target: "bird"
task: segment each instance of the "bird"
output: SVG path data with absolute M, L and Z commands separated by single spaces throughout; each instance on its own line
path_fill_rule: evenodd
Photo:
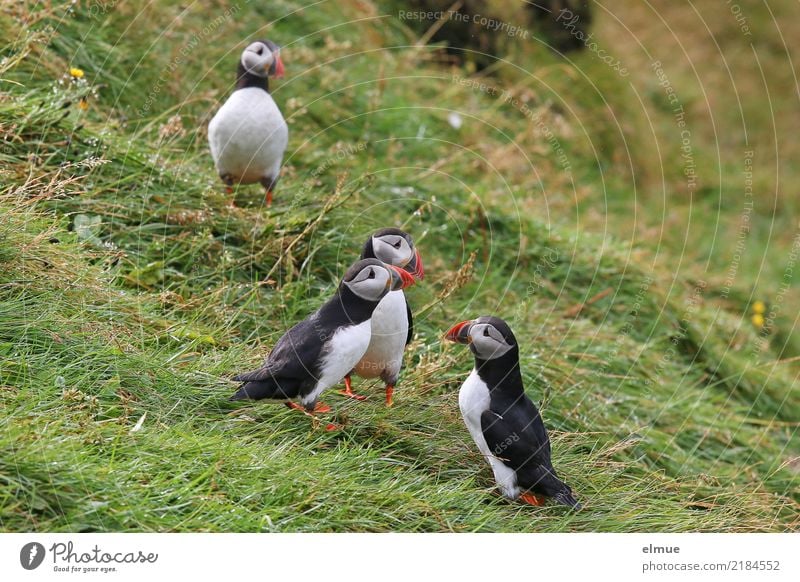
M 236 88 L 209 123 L 208 130 L 209 145 L 217 172 L 231 193 L 234 184 L 244 184 L 261 183 L 266 190 L 266 204 L 271 206 L 274 190 L 278 181 L 284 152 L 288 143 L 288 126 L 270 93 L 268 83 L 269 75 L 280 79 L 284 74 L 284 67 L 280 54 L 280 47 L 270 40 L 258 40 L 249 44 L 242 53 L 238 64 Z
M 243 383 L 229 400 L 260 399 L 297 399 L 299 403 L 289 401 L 287 405 L 311 415 L 315 412 L 326 412 L 331 409 L 317 402 L 323 391 L 340 382 L 361 358 L 369 346 L 372 314 L 381 300 L 388 292 L 404 288 L 414 283 L 414 278 L 402 269 L 387 265 L 376 259 L 358 260 L 347 270 L 334 296 L 307 318 L 294 326 L 280 338 L 262 366 L 256 370 L 236 375 L 233 379 Z
M 461 322 L 452 327 L 444 337 L 449 341 L 468 345 L 475 358 L 474 368 L 461 387 L 459 394 L 459 407 L 464 421 L 475 443 L 492 468 L 497 485 L 505 497 L 534 505 L 543 505 L 546 497 L 579 510 L 581 505 L 574 496 L 570 487 L 560 480 L 552 464 L 549 438 L 538 409 L 525 393 L 519 363 L 519 349 L 515 336 L 507 323 L 498 317 L 483 316 L 476 319 Z
M 402 290 L 390 291 L 381 301 L 372 316 L 371 338 L 367 351 L 353 369 L 352 374 L 368 379 L 380 377 L 385 383 L 386 402 L 387 406 L 392 406 L 394 389 L 396 385 L 402 365 L 405 348 L 413 336 L 413 322 L 411 309 Z M 395 228 L 383 228 L 373 233 L 367 240 L 362 250 L 361 259 L 373 258 L 408 271 L 414 278 L 420 280 L 424 278 L 424 269 L 420 253 L 415 247 L 411 236 L 402 230 Z M 350 373 L 344 377 L 345 388 L 340 394 L 360 400 L 366 397 L 353 393 Z

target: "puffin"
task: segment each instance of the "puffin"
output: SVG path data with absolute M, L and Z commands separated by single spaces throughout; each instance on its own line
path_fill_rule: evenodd
M 445 337 L 449 341 L 468 345 L 475 358 L 474 368 L 461 387 L 459 394 L 459 408 L 468 430 L 480 451 L 490 464 L 498 487 L 505 497 L 534 505 L 543 505 L 546 497 L 577 510 L 581 507 L 568 485 L 561 481 L 552 465 L 550 441 L 538 409 L 525 393 L 519 363 L 519 349 L 515 336 L 507 323 L 498 317 L 484 316 L 475 319 L 458 323 L 449 330 Z
M 278 181 L 284 152 L 288 143 L 288 126 L 269 91 L 268 82 L 269 75 L 280 79 L 284 74 L 284 67 L 280 55 L 280 47 L 270 40 L 258 40 L 249 44 L 242 53 L 238 64 L 236 88 L 209 123 L 208 130 L 209 147 L 218 173 L 230 193 L 234 184 L 244 184 L 261 183 L 266 192 L 266 204 L 271 206 L 274 190 Z
M 323 391 L 340 382 L 362 357 L 368 348 L 371 335 L 371 318 L 380 301 L 388 292 L 408 287 L 416 280 L 403 269 L 387 265 L 376 259 L 357 260 L 346 272 L 335 295 L 310 316 L 293 327 L 280 338 L 262 366 L 256 370 L 236 375 L 233 380 L 243 383 L 229 400 L 294 399 L 300 403 L 289 401 L 287 405 L 311 415 L 315 412 L 328 412 L 330 408 L 317 402 Z
M 402 290 L 389 291 L 372 314 L 371 338 L 366 352 L 351 373 L 366 379 L 381 377 L 385 384 L 386 405 L 391 407 L 393 403 L 393 395 L 402 365 L 405 348 L 413 337 L 413 321 L 411 309 Z M 402 230 L 395 228 L 383 228 L 373 233 L 367 240 L 362 250 L 361 259 L 377 259 L 388 265 L 396 266 L 410 273 L 416 280 L 424 279 L 424 269 L 420 253 L 415 247 L 411 236 Z M 361 395 L 355 394 L 352 389 L 351 374 L 347 374 L 344 379 L 345 387 L 341 394 L 359 400 L 366 399 Z

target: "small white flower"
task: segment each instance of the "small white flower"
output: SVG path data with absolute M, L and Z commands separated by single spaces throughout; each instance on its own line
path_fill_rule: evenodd
M 447 120 L 451 127 L 457 130 L 461 128 L 463 124 L 463 118 L 458 112 L 452 112 L 448 114 Z

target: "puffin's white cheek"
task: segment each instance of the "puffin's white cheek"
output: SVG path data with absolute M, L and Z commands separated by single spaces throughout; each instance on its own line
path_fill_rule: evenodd
M 387 277 L 379 275 L 372 279 L 366 279 L 351 285 L 351 288 L 355 294 L 364 299 L 374 301 L 381 298 L 386 288 Z
M 379 239 L 374 239 L 373 246 L 373 251 L 376 257 L 377 258 L 385 263 L 392 264 L 394 259 L 393 250 L 394 250 L 391 246 L 384 242 Z
M 481 358 L 488 360 L 499 357 L 505 353 L 505 350 L 503 345 L 489 338 L 485 338 L 484 336 L 478 336 L 473 339 L 476 351 Z
M 407 264 L 407 260 L 399 250 L 392 248 L 390 256 L 391 260 L 388 261 L 391 265 L 401 267 L 405 266 Z
M 471 346 L 473 350 L 476 355 L 483 358 L 485 354 L 484 353 L 484 347 L 483 343 L 481 339 L 473 336 L 471 342 Z
M 242 58 L 242 63 L 244 67 L 248 72 L 261 76 L 267 76 L 271 63 L 271 58 L 262 56 L 252 52 L 246 52 Z
M 393 259 L 392 264 L 396 266 L 403 267 L 407 265 L 412 259 L 412 254 L 409 248 L 407 246 L 400 249 L 396 249 L 392 246 L 392 253 Z
M 376 277 L 375 282 L 374 293 L 376 298 L 380 298 L 386 291 L 389 287 L 391 278 L 387 271 Z

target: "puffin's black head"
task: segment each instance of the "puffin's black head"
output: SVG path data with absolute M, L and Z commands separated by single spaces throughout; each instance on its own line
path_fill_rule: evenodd
M 264 78 L 271 76 L 279 78 L 284 76 L 284 67 L 280 55 L 280 47 L 272 41 L 266 40 L 257 40 L 248 45 L 241 54 L 240 61 L 240 67 L 247 73 Z
M 483 316 L 476 319 L 458 323 L 449 330 L 445 336 L 446 340 L 468 345 L 476 358 L 483 360 L 491 360 L 499 358 L 507 354 L 516 352 L 518 348 L 515 336 L 506 322 L 499 318 L 492 316 Z
M 362 299 L 373 302 L 377 302 L 390 291 L 406 288 L 414 283 L 414 278 L 408 273 L 400 268 L 388 265 L 377 259 L 362 259 L 353 264 L 346 273 L 340 285 L 340 289 L 346 289 Z
M 424 269 L 421 257 L 410 235 L 404 231 L 396 228 L 385 228 L 374 232 L 366 242 L 362 254 L 362 258 L 376 258 L 387 264 L 402 268 L 409 272 L 416 278 L 420 280 L 424 278 Z

